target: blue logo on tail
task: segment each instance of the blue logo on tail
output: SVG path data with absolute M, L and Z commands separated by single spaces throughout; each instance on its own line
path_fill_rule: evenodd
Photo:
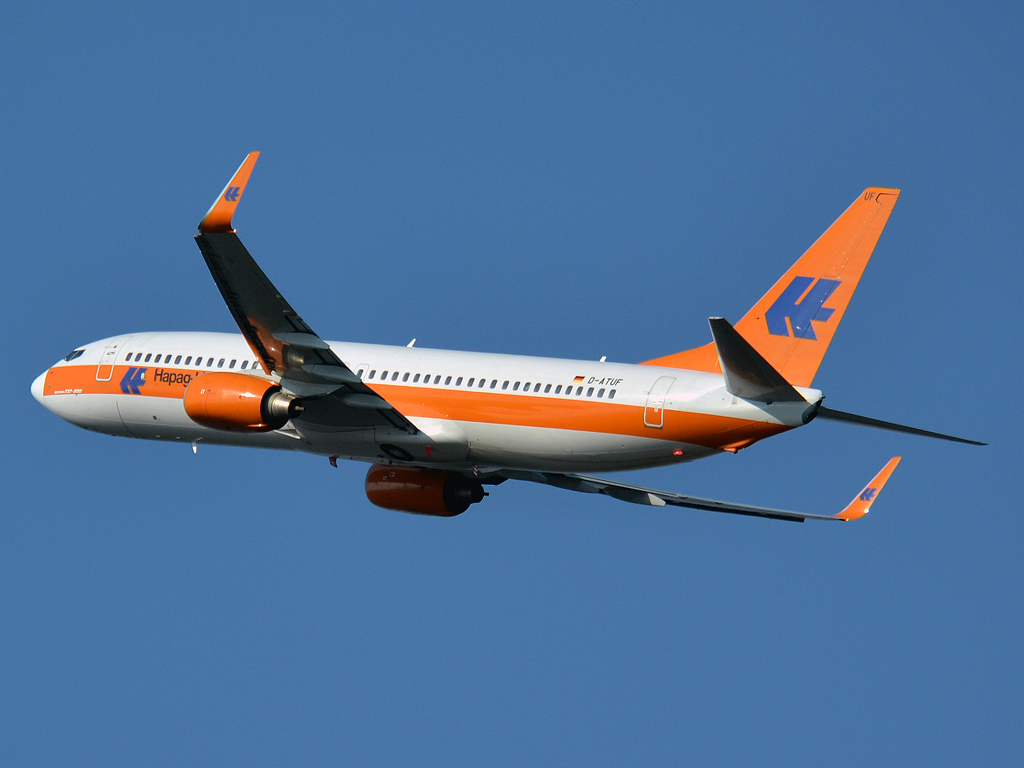
M 799 339 L 818 340 L 810 321 L 827 322 L 835 310 L 822 307 L 824 303 L 839 286 L 841 281 L 819 278 L 815 283 L 815 278 L 799 276 L 794 278 L 790 284 L 764 314 L 769 334 L 780 336 L 793 336 Z M 792 335 L 786 321 L 787 317 L 792 327 Z
M 872 501 L 877 494 L 877 488 L 866 488 L 859 497 L 860 500 L 868 502 Z
M 129 394 L 140 395 L 140 387 L 146 383 L 144 378 L 147 368 L 130 367 L 126 372 L 120 382 L 121 391 L 125 394 Z
M 224 196 L 224 200 L 228 202 L 234 202 L 238 200 L 240 193 L 240 186 L 229 186 L 225 192 Z

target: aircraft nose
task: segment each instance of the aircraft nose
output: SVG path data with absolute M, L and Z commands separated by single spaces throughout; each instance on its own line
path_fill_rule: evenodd
M 41 404 L 43 404 L 44 388 L 44 384 L 47 372 L 42 372 L 33 382 L 31 386 L 31 392 L 34 398 Z

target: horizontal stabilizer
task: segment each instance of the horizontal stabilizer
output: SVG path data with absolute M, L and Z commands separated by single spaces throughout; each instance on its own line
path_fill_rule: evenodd
M 777 371 L 724 318 L 709 318 L 709 323 L 725 379 L 727 391 L 735 396 L 750 400 L 767 402 L 801 402 L 805 400 L 785 378 Z
M 988 444 L 981 442 L 957 437 L 880 420 L 841 411 L 820 406 L 816 411 L 815 418 L 850 423 L 885 430 L 905 433 L 974 445 L 983 446 Z

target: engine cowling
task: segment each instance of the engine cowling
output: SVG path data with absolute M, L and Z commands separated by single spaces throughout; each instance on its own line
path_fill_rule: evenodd
M 267 432 L 283 427 L 289 419 L 301 413 L 302 405 L 294 396 L 284 393 L 279 385 L 253 376 L 237 373 L 215 373 L 200 374 L 187 385 L 184 396 L 184 405 L 186 413 L 192 420 L 204 426 L 221 430 L 240 432 Z
M 485 495 L 481 484 L 455 473 L 432 469 L 374 464 L 368 472 L 365 483 L 366 495 L 374 505 L 388 509 L 418 514 L 449 517 L 461 514 L 472 504 L 481 501 Z

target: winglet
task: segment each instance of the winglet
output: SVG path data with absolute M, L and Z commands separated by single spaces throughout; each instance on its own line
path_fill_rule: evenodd
M 225 232 L 233 232 L 232 225 L 232 219 L 260 152 L 256 151 L 248 154 L 246 158 L 198 225 L 200 233 Z
M 856 520 L 866 515 L 869 511 L 870 507 L 902 458 L 898 456 L 892 458 L 849 505 L 841 512 L 835 515 L 835 518 L 846 521 Z

